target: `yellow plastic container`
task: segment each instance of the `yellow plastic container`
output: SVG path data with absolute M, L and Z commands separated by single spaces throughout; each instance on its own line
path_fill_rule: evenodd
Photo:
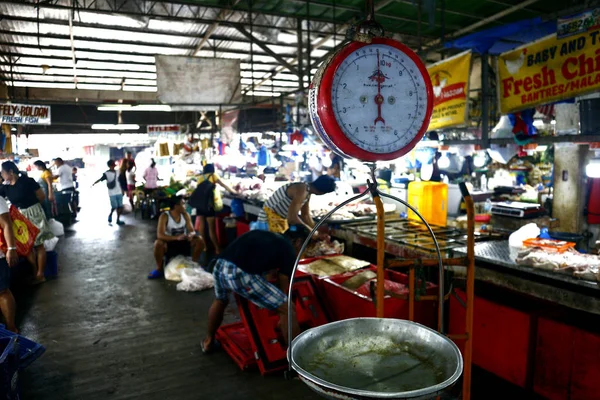
M 408 203 L 412 206 L 416 208 L 418 212 L 422 215 L 429 224 L 441 226 L 446 226 L 447 222 L 448 190 L 448 184 L 437 182 L 429 182 L 421 181 L 419 182 L 411 182 L 408 186 Z M 417 215 L 409 209 L 408 214 L 408 218 L 412 220 L 421 221 Z

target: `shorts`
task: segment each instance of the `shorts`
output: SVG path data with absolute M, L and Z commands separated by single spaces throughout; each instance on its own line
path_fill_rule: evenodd
M 10 285 L 10 268 L 5 258 L 3 257 L 1 258 L 0 259 L 0 291 L 4 290 L 9 289 Z
M 211 210 L 204 212 L 200 212 L 197 208 L 196 210 L 196 214 L 197 216 L 210 217 L 216 217 L 216 213 L 215 211 L 211 209 Z
M 135 191 L 136 186 L 134 185 L 127 184 L 129 185 L 127 185 L 127 189 L 130 193 L 131 192 Z
M 167 244 L 167 250 L 165 255 L 168 260 L 180 255 L 188 257 L 191 255 L 191 245 L 190 241 L 186 240 L 178 240 L 165 243 Z
M 122 208 L 123 206 L 123 195 L 121 194 L 116 194 L 118 195 L 113 195 L 109 196 L 110 200 L 111 208 L 115 209 L 116 208 Z
M 246 273 L 234 264 L 222 259 L 217 259 L 214 265 L 213 274 L 215 295 L 218 300 L 227 302 L 232 291 L 249 300 L 260 307 L 271 310 L 275 310 L 283 304 L 287 303 L 287 297 L 283 292 L 260 275 Z

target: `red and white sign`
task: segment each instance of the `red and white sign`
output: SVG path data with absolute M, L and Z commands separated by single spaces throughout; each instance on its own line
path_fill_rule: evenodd
M 171 125 L 147 125 L 147 133 L 151 136 L 157 136 L 163 134 L 174 134 L 176 135 L 181 133 L 181 126 L 177 124 Z

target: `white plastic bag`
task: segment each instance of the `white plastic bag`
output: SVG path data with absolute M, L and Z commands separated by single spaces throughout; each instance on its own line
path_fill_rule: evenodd
M 509 247 L 510 255 L 512 259 L 516 259 L 518 255 L 519 250 L 523 247 L 523 241 L 532 238 L 537 238 L 540 234 L 540 230 L 538 226 L 534 223 L 530 223 L 523 226 L 509 236 Z
M 53 251 L 55 248 L 59 240 L 59 238 L 55 236 L 55 237 L 52 238 L 45 241 L 44 242 L 44 247 L 46 251 Z
M 214 286 L 214 279 L 212 275 L 201 268 L 187 268 L 180 271 L 182 280 L 177 286 L 177 291 L 199 291 L 211 288 Z
M 191 258 L 183 256 L 177 256 L 170 260 L 165 269 L 165 279 L 178 282 L 182 281 L 181 271 L 186 268 L 198 268 L 200 265 L 191 260 Z
M 51 219 L 48 221 L 50 229 L 55 236 L 63 236 L 64 234 L 64 227 L 62 223 L 53 219 Z

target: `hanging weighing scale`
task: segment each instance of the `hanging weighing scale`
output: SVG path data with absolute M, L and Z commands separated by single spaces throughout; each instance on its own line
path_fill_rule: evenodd
M 455 383 L 462 373 L 463 361 L 458 347 L 442 333 L 443 321 L 444 281 L 441 252 L 431 228 L 415 208 L 399 198 L 380 192 L 377 188 L 374 162 L 397 159 L 411 151 L 422 138 L 428 128 L 434 101 L 432 86 L 427 70 L 417 55 L 406 46 L 394 40 L 362 33 L 361 27 L 374 25 L 372 3 L 370 2 L 371 17 L 361 25 L 355 39 L 330 56 L 315 75 L 309 91 L 309 112 L 312 124 L 322 141 L 336 154 L 370 163 L 371 177 L 367 190 L 341 203 L 317 223 L 298 255 L 292 275 L 288 299 L 288 359 L 290 366 L 304 383 L 323 397 L 332 399 L 433 399 Z M 331 215 L 343 206 L 368 195 L 373 197 L 377 210 L 377 283 L 376 298 L 377 318 L 356 318 L 339 321 L 308 330 L 292 339 L 292 292 L 293 277 L 301 257 L 312 236 Z M 384 283 L 385 225 L 382 196 L 396 200 L 415 212 L 427 227 L 434 241 L 439 262 L 438 332 L 412 321 L 384 318 Z

